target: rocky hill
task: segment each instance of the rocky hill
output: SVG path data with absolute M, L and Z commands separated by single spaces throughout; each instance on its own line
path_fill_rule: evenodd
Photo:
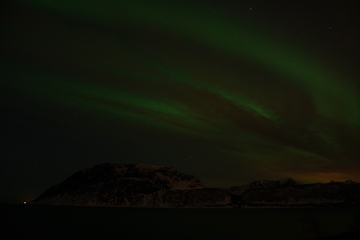
M 284 178 L 286 179 L 278 180 L 266 180 L 254 181 L 244 185 L 237 186 L 226 188 L 226 190 L 230 192 L 234 195 L 241 195 L 245 192 L 254 189 L 260 189 L 264 188 L 268 189 L 272 189 L 280 187 L 294 186 L 298 185 L 302 185 L 302 183 L 301 183 L 289 178 Z
M 182 173 L 172 167 L 137 164 L 105 163 L 77 172 L 60 184 L 53 186 L 32 202 L 38 204 L 86 206 L 146 207 L 194 207 L 198 208 L 209 207 L 293 207 L 316 206 L 360 206 L 360 184 L 351 181 L 308 184 L 302 184 L 291 179 L 255 181 L 244 185 L 227 188 L 206 188 L 199 179 L 191 175 Z
M 245 207 L 248 206 L 273 207 L 293 207 L 316 206 L 360 206 L 360 184 L 350 181 L 344 182 L 317 183 L 311 184 L 302 184 L 280 185 L 276 187 L 255 188 L 251 188 L 243 192 L 237 196 L 235 201 L 233 201 L 233 205 Z
M 230 205 L 231 194 L 224 190 L 205 188 L 199 179 L 191 175 L 182 173 L 172 167 L 144 165 L 145 164 L 131 164 L 105 163 L 94 167 L 77 172 L 60 184 L 51 187 L 40 196 L 32 202 L 34 203 L 56 205 L 95 206 L 143 207 L 208 207 Z

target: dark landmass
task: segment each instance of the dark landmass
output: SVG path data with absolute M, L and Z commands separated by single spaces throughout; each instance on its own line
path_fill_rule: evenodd
M 286 179 L 274 181 L 255 181 L 245 185 L 226 188 L 206 188 L 199 179 L 194 176 L 182 173 L 172 167 L 134 164 L 106 163 L 77 172 L 60 184 L 52 186 L 31 203 L 36 204 L 76 206 L 98 206 L 152 208 L 228 208 L 251 207 L 312 207 L 335 206 L 360 206 L 360 184 L 352 181 L 308 184 L 303 184 L 290 179 Z

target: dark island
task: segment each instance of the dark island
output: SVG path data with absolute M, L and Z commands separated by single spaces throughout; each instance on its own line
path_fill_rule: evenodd
M 138 164 L 107 163 L 77 172 L 58 185 L 54 185 L 31 203 L 35 204 L 77 206 L 131 207 L 140 208 L 229 208 L 252 207 L 313 207 L 336 206 L 360 206 L 360 184 L 352 181 L 323 183 L 303 184 L 290 179 L 255 181 L 244 185 L 227 188 L 206 188 L 199 179 L 194 176 L 182 173 L 173 167 Z

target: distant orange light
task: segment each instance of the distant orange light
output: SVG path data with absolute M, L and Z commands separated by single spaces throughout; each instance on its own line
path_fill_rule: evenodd
M 23 202 L 23 204 L 26 204 L 26 202 Z

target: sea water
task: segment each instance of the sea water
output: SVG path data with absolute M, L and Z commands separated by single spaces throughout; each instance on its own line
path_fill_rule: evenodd
M 154 209 L 83 207 L 49 206 L 5 204 L 0 206 L 2 220 L 4 229 L 3 233 L 10 234 L 11 239 L 142 239 L 272 239 L 280 240 L 285 239 L 318 239 L 318 237 L 328 237 L 350 231 L 355 215 L 360 213 L 360 208 L 347 208 L 343 207 L 333 208 L 280 208 L 216 209 Z

